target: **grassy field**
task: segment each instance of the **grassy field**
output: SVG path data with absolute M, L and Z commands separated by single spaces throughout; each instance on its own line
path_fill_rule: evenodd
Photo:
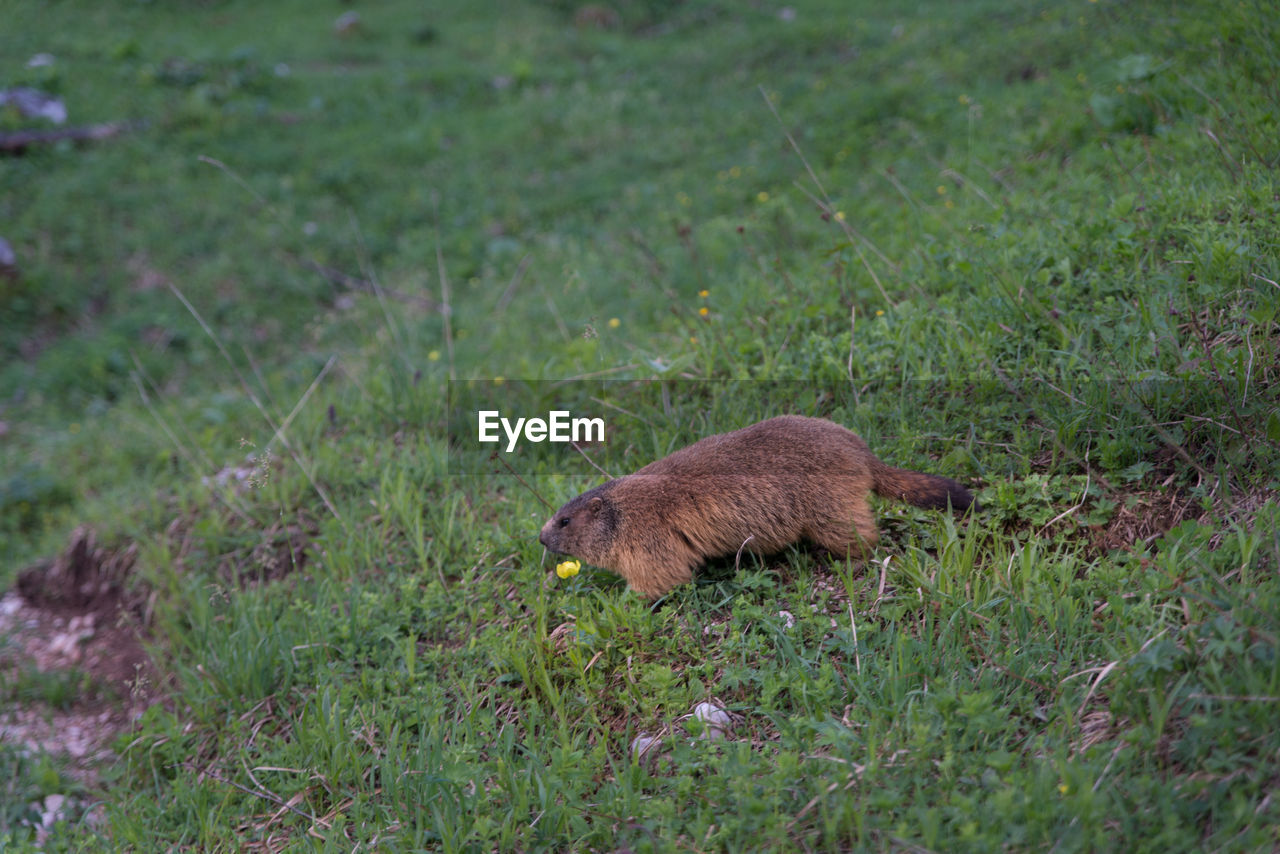
M 800 2 L 785 6 L 673 0 L 495 3 L 9 3 L 0 30 L 0 86 L 33 85 L 63 97 L 71 124 L 126 123 L 118 137 L 0 157 L 0 233 L 16 250 L 18 272 L 0 275 L 0 590 L 90 525 L 107 555 L 134 554 L 124 596 L 154 659 L 147 711 L 113 742 L 116 758 L 85 783 L 61 759 L 0 740 L 0 848 L 63 850 L 747 851 L 752 850 L 1268 851 L 1280 848 L 1280 22 L 1270 3 L 1073 2 L 1068 4 Z M 466 402 L 606 401 L 612 436 L 601 464 L 615 476 L 705 435 L 785 412 L 823 415 L 855 429 L 885 461 L 966 482 L 984 509 L 963 520 L 880 501 L 882 539 L 870 562 L 827 562 L 800 548 L 767 560 L 723 561 L 652 608 L 603 570 L 559 580 L 536 537 L 551 508 L 601 479 L 582 456 L 542 454 L 501 470 L 465 441 Z M 87 673 L 31 673 L 0 686 L 0 714 L 128 700 L 129 689 Z M 32 803 L 67 794 L 66 819 L 44 832 Z M 693 711 L 705 702 L 733 716 L 718 739 Z M 0 134 L 33 124 L 0 106 Z

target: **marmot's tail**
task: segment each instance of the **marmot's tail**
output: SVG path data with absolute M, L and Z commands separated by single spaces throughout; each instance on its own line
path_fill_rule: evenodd
M 975 505 L 974 497 L 964 486 L 949 478 L 892 467 L 878 461 L 871 468 L 875 493 L 884 497 L 902 501 L 927 509 L 945 509 L 949 506 L 956 511 L 963 511 Z

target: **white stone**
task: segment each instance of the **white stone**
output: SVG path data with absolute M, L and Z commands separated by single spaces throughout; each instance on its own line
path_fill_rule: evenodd
M 644 758 L 661 744 L 661 739 L 642 733 L 633 740 L 631 746 L 632 754 L 638 760 Z

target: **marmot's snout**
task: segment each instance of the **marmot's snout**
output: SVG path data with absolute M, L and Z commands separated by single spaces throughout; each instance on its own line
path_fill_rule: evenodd
M 550 551 L 557 554 L 562 553 L 561 542 L 561 538 L 557 530 L 557 519 L 553 517 L 542 528 L 539 535 L 539 542 Z

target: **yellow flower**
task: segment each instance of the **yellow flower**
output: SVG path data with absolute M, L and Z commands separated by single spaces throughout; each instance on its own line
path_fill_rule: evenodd
M 1065 795 L 1069 792 L 1070 788 L 1066 783 L 1058 785 L 1058 790 L 1061 795 Z
M 698 296 L 704 299 L 709 296 L 709 290 L 703 289 L 698 292 Z
M 845 213 L 842 211 L 838 211 L 834 214 L 837 221 L 844 222 L 845 220 Z
M 945 195 L 947 192 L 947 188 L 943 185 L 939 185 L 937 188 L 938 195 Z
M 967 94 L 961 94 L 958 99 L 959 103 L 963 105 L 967 105 L 971 103 L 971 100 Z
M 709 309 L 704 306 L 699 308 L 699 315 L 705 317 L 709 314 Z
M 556 573 L 559 578 L 563 579 L 567 579 L 577 575 L 579 573 L 581 565 L 578 560 L 574 559 L 559 563 L 556 567 Z
M 494 385 L 500 385 L 504 383 L 506 379 L 500 375 L 494 377 L 492 381 Z
M 877 317 L 883 316 L 885 312 L 883 311 L 885 310 L 877 310 L 876 313 L 875 313 Z
M 762 203 L 767 202 L 770 197 L 768 191 L 760 191 L 757 195 L 757 200 Z
M 621 323 L 620 319 L 616 317 L 609 319 L 608 324 L 609 328 L 616 329 L 620 327 Z
M 739 166 L 734 166 L 730 168 L 729 173 L 730 177 L 735 179 L 741 176 L 742 171 Z
M 432 362 L 438 361 L 440 358 L 440 354 L 438 350 L 431 350 L 427 355 L 428 360 Z

